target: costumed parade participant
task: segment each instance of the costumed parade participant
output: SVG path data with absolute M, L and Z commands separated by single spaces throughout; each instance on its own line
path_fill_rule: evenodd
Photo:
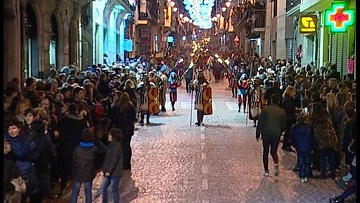
M 161 107 L 161 111 L 164 112 L 166 112 L 165 103 L 166 105 L 166 96 L 168 85 L 168 77 L 165 72 L 165 69 L 163 69 L 162 68 L 160 77 L 162 81 L 162 85 L 158 88 L 160 89 L 159 94 L 159 102 Z
M 157 71 L 153 70 L 149 72 L 149 82 L 151 82 L 155 84 L 155 87 L 152 87 L 151 91 L 149 93 L 150 101 L 149 105 L 152 105 L 152 103 L 155 103 L 159 106 L 155 109 L 151 109 L 150 112 L 153 112 L 150 114 L 158 115 L 159 111 L 156 109 L 160 109 L 159 104 L 159 96 L 160 88 L 163 84 L 163 82 L 161 78 L 156 72 Z
M 179 85 L 180 80 L 179 82 L 176 72 L 171 72 L 168 81 L 168 90 L 171 103 L 172 109 L 172 111 L 175 111 L 174 105 L 177 100 L 177 88 Z
M 228 72 L 229 78 L 229 86 L 231 89 L 232 93 L 232 97 L 236 97 L 238 92 L 237 89 L 238 91 L 238 86 L 237 81 L 238 81 L 236 77 L 236 72 L 238 68 L 238 65 L 237 67 L 236 65 L 231 68 L 230 67 Z
M 242 111 L 241 110 L 241 106 L 243 103 L 243 110 L 244 114 L 246 112 L 247 96 L 250 86 L 250 85 L 248 81 L 248 76 L 246 72 L 244 67 L 242 67 L 241 70 L 241 75 L 239 80 L 238 81 L 238 109 L 239 107 L 238 112 Z
M 201 70 L 199 70 L 197 79 L 193 81 L 192 86 L 192 91 L 195 91 L 195 108 L 197 111 L 197 120 L 196 125 L 199 126 L 203 123 L 203 119 L 204 115 L 208 115 L 212 114 L 212 102 L 211 89 L 209 83 L 205 78 L 205 73 Z
M 154 114 L 159 113 L 159 106 L 158 101 L 159 89 L 154 82 L 149 80 L 149 77 L 145 74 L 142 82 L 140 82 L 137 88 L 140 98 L 139 104 L 140 108 L 139 108 L 141 116 L 140 117 L 140 125 L 144 125 L 144 118 L 145 112 L 147 116 L 146 119 L 147 124 L 150 124 L 150 114 Z

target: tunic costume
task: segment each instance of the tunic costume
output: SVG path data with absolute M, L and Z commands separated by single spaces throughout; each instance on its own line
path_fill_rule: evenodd
M 195 124 L 199 126 L 203 123 L 203 118 L 205 114 L 204 111 L 204 92 L 208 87 L 209 89 L 209 82 L 205 79 L 204 74 L 201 70 L 198 75 L 198 79 L 194 80 L 192 86 L 195 91 L 195 108 L 197 111 L 197 121 Z

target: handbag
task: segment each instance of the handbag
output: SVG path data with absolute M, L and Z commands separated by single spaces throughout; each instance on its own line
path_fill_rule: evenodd
M 24 179 L 20 176 L 17 178 L 11 179 L 10 183 L 11 181 L 11 185 L 12 183 L 15 187 L 15 191 L 22 193 L 20 194 L 25 194 L 26 192 L 26 184 Z

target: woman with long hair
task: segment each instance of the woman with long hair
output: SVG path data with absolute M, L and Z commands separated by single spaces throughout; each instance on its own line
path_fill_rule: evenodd
M 335 159 L 336 151 L 339 146 L 339 141 L 330 117 L 328 113 L 325 108 L 320 105 L 321 104 L 315 103 L 312 109 L 312 113 L 310 117 L 310 126 L 313 128 L 315 137 L 318 145 L 318 150 L 320 162 L 320 168 L 321 174 L 313 178 L 323 179 L 327 179 L 327 164 L 329 164 L 330 174 L 330 178 L 335 178 Z
M 134 130 L 135 128 L 134 123 L 137 121 L 136 116 L 136 112 L 135 107 L 132 103 L 128 94 L 128 93 L 125 92 L 120 96 L 118 105 L 116 109 L 115 110 L 115 127 L 121 129 L 121 130 L 123 134 L 123 142 L 122 144 L 124 152 L 124 170 L 128 170 L 129 168 L 131 171 L 131 160 L 132 152 L 130 142 L 131 144 L 131 139 L 134 134 Z
M 282 107 L 285 110 L 286 114 L 286 120 L 284 136 L 282 149 L 288 151 L 292 152 L 295 151 L 291 148 L 290 137 L 290 132 L 292 128 L 292 125 L 295 124 L 296 120 L 296 109 L 297 111 L 295 100 L 296 93 L 296 89 L 292 86 L 288 86 L 285 90 L 283 94 L 283 98 Z

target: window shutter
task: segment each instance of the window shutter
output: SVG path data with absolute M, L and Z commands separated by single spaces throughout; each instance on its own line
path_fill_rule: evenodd
M 331 37 L 331 49 L 330 47 L 331 56 L 330 54 L 331 60 L 330 59 L 331 64 L 337 63 L 336 62 L 336 55 L 337 45 L 336 47 L 337 43 L 337 37 L 336 37 L 337 35 L 336 34 L 332 34 Z
M 294 51 L 296 50 L 293 50 L 293 39 L 286 39 L 286 58 L 289 59 L 294 59 Z
M 347 61 L 349 54 L 349 46 L 350 42 L 349 41 L 349 36 L 347 31 L 345 34 L 344 32 L 344 36 L 343 51 L 343 61 L 342 59 L 343 65 L 342 76 L 343 76 L 347 75 L 347 71 L 348 61 Z
M 343 64 L 342 65 L 343 60 L 342 60 L 343 44 L 343 39 L 342 35 L 344 34 L 340 33 L 339 34 L 335 34 L 337 39 L 336 56 L 337 71 L 341 72 L 341 68 Z

